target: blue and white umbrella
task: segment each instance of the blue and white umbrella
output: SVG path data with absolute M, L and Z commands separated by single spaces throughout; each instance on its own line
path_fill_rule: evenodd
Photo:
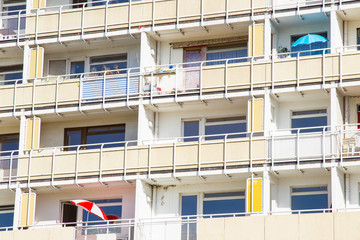
M 297 47 L 305 45 L 309 45 L 315 43 L 324 43 L 329 41 L 329 40 L 322 36 L 315 34 L 309 34 L 299 38 L 293 45 L 292 43 L 292 47 Z

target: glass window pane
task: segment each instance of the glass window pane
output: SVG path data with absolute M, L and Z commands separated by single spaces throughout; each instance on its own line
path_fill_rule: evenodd
M 10 212 L 6 213 L 0 213 L 0 227 L 9 227 L 13 226 L 13 214 L 14 216 L 13 212 Z
M 197 136 L 199 136 L 199 121 L 186 121 L 188 122 L 184 122 L 184 137 Z M 197 141 L 198 141 L 198 138 L 184 138 L 184 142 Z
M 82 131 L 80 130 L 72 130 L 70 131 L 66 131 L 66 135 L 68 146 L 79 145 L 81 145 L 81 135 Z M 77 149 L 77 147 L 71 147 L 73 148 L 68 148 L 68 150 L 72 151 Z
M 292 192 L 294 193 L 303 192 L 310 192 L 323 191 L 327 191 L 327 187 L 325 186 L 321 186 L 323 187 L 312 187 L 296 188 L 292 188 Z
M 206 126 L 205 129 L 205 135 L 225 134 L 234 133 L 246 132 L 246 123 L 235 123 L 233 124 L 223 124 Z M 215 136 L 211 137 L 206 137 L 206 140 L 223 139 L 224 139 L 225 136 Z M 228 136 L 228 138 L 232 138 L 245 137 L 245 134 L 233 134 L 235 135 Z
M 209 53 L 206 55 L 206 59 L 209 61 L 210 60 L 223 60 L 233 58 L 238 58 L 247 57 L 247 50 L 225 50 L 221 52 Z M 225 61 L 218 61 L 214 62 L 209 62 L 205 65 L 212 65 L 225 64 Z M 247 62 L 247 59 L 238 59 L 236 60 L 232 60 L 227 63 Z
M 292 128 L 303 128 L 310 127 L 323 126 L 327 126 L 327 116 L 322 116 L 324 117 L 314 117 L 306 118 L 292 119 Z M 321 131 L 324 129 L 322 128 L 315 128 L 313 129 L 307 129 L 301 130 L 301 133 L 312 132 L 316 132 Z M 296 130 L 293 130 L 293 133 L 296 133 Z
M 292 196 L 292 210 L 299 210 L 318 209 L 324 209 L 328 208 L 328 194 L 319 194 L 317 195 L 306 195 Z
M 92 5 L 95 6 L 105 5 L 105 2 L 107 1 L 101 0 L 92 0 L 93 4 L 92 2 Z M 109 4 L 113 4 L 122 3 L 129 2 L 129 0 L 110 0 L 109 3 Z M 102 2 L 99 2 L 100 1 Z
M 222 200 L 204 201 L 203 204 L 203 214 L 213 214 L 234 213 L 241 213 L 245 212 L 245 199 L 231 199 L 227 200 Z
M 123 132 L 119 133 L 108 133 L 92 135 L 88 135 L 86 139 L 86 143 L 89 144 L 105 143 L 116 142 L 124 142 L 125 140 L 125 133 Z M 124 146 L 124 143 L 118 143 L 114 144 L 105 144 L 103 148 L 114 147 Z M 93 146 L 88 146 L 87 149 L 91 149 L 100 148 L 100 145 L 97 145 Z
M 9 73 L 5 74 L 4 78 L 5 82 L 4 80 L 4 85 L 8 85 L 15 84 L 15 81 L 13 80 L 20 80 L 16 82 L 18 83 L 16 84 L 21 84 L 22 82 L 23 74 L 22 72 L 18 72 L 16 73 Z
M 182 196 L 181 210 L 181 214 L 182 216 L 197 215 L 197 195 L 192 195 L 190 196 Z

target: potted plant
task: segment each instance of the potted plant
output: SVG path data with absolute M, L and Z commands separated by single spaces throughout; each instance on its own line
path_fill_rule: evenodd
M 289 56 L 289 54 L 285 54 L 283 53 L 288 53 L 289 52 L 288 48 L 284 47 L 279 47 L 278 52 L 280 55 L 281 53 L 280 58 L 285 58 Z

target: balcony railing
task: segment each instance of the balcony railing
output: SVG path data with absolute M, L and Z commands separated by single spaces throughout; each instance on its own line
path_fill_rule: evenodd
M 16 181 L 26 185 L 37 184 L 54 185 L 64 182 L 78 184 L 92 182 L 117 181 L 134 179 L 140 176 L 144 178 L 154 178 L 154 176 L 175 177 L 192 174 L 204 175 L 216 172 L 220 174 L 239 173 L 262 167 L 266 165 L 275 169 L 286 165 L 299 168 L 307 164 L 319 164 L 323 166 L 330 163 L 334 160 L 342 164 L 359 159 L 360 147 L 360 132 L 353 126 L 348 125 L 334 128 L 324 127 L 279 130 L 271 132 L 269 136 L 261 136 L 263 133 L 239 133 L 182 138 L 163 139 L 139 142 L 140 141 L 132 141 L 35 149 L 23 152 L 15 151 L 1 152 L 0 164 L 1 168 L 0 182 L 9 187 L 13 187 Z
M 329 49 L 313 50 L 307 52 L 322 52 L 322 54 L 300 57 L 301 52 L 272 55 L 270 61 L 259 57 L 249 57 L 206 61 L 191 63 L 181 63 L 173 65 L 167 65 L 119 70 L 96 72 L 30 79 L 25 83 L 21 80 L 11 80 L 12 85 L 8 84 L 0 87 L 0 95 L 4 97 L 0 104 L 0 115 L 18 117 L 23 109 L 29 114 L 58 113 L 65 111 L 80 111 L 88 109 L 103 109 L 122 106 L 129 106 L 138 104 L 139 97 L 145 99 L 145 104 L 153 104 L 157 101 L 179 102 L 184 95 L 196 96 L 196 99 L 204 100 L 208 98 L 228 98 L 248 95 L 256 91 L 261 95 L 266 87 L 274 93 L 285 91 L 300 91 L 308 89 L 321 89 L 330 88 L 334 82 L 339 87 L 359 85 L 360 75 L 357 65 L 360 60 L 360 51 L 356 51 L 356 46 L 348 46 L 343 49 L 355 51 L 340 52 L 332 54 L 326 54 Z M 290 57 L 294 53 L 298 57 Z
M 9 23 L 4 26 L 3 36 L 0 40 L 7 41 L 12 40 L 18 43 L 27 39 L 33 39 L 37 44 L 39 40 L 52 38 L 58 41 L 76 39 L 83 39 L 92 34 L 98 36 L 108 36 L 122 34 L 128 34 L 134 32 L 139 32 L 140 28 L 146 28 L 152 31 L 156 31 L 165 26 L 168 28 L 178 29 L 186 26 L 186 24 L 195 23 L 201 26 L 209 25 L 213 20 L 218 23 L 218 20 L 229 24 L 236 21 L 239 17 L 258 16 L 268 12 L 276 13 L 276 12 L 294 8 L 298 11 L 309 8 L 321 6 L 325 11 L 325 7 L 331 4 L 336 4 L 340 5 L 350 2 L 356 2 L 356 0 L 312 0 L 314 1 L 300 0 L 287 4 L 278 4 L 277 1 L 268 2 L 265 0 L 244 0 L 240 1 L 234 0 L 217 0 L 216 2 L 200 0 L 162 0 L 130 1 L 127 3 L 115 4 L 111 4 L 111 0 L 96 1 L 96 6 L 91 3 L 72 4 L 57 6 L 51 6 L 39 9 L 35 9 L 26 15 L 24 10 L 8 19 Z M 5 15 L 9 12 L 5 12 L 0 15 Z M 26 32 L 25 29 L 25 20 L 26 22 Z

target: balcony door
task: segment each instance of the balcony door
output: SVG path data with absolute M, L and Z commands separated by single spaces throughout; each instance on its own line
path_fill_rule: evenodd
M 200 87 L 200 63 L 198 62 L 205 60 L 205 47 L 198 47 L 194 48 L 184 48 L 184 63 L 189 63 L 191 64 L 186 64 L 184 65 L 185 71 L 185 77 L 184 75 L 185 83 L 185 90 L 188 91 L 194 91 L 199 89 Z

